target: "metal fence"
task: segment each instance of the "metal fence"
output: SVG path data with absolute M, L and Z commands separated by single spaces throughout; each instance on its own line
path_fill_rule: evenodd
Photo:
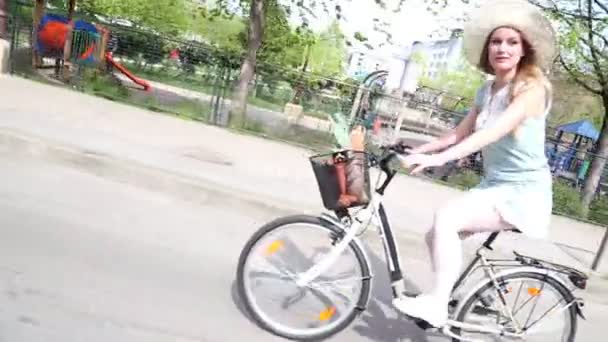
M 97 23 L 110 31 L 104 49 L 111 54 L 112 64 L 100 57 L 99 63 L 78 63 L 78 58 L 97 37 L 75 30 L 72 39 L 70 59 L 62 59 L 63 50 L 53 55 L 42 56 L 37 67 L 33 69 L 30 64 L 32 46 L 36 46 L 32 15 L 32 3 L 12 1 L 11 31 L 13 50 L 11 69 L 14 73 L 41 75 L 58 80 L 79 89 L 86 89 L 91 86 L 90 74 L 93 69 L 106 72 L 105 76 L 111 76 L 129 88 L 130 96 L 137 98 L 146 98 L 148 102 L 156 102 L 166 108 L 185 98 L 196 100 L 206 107 L 200 114 L 200 119 L 217 124 L 225 124 L 229 100 L 238 79 L 242 56 L 233 52 L 222 50 L 204 41 L 159 34 L 152 29 L 118 20 L 99 20 L 104 16 L 94 13 L 74 13 L 74 21 L 79 19 L 92 23 Z M 260 59 L 256 67 L 256 74 L 250 85 L 249 101 L 253 112 L 251 116 L 253 121 L 274 122 L 268 111 L 283 112 L 286 105 L 292 101 L 296 92 L 300 90 L 303 112 L 318 119 L 325 119 L 328 113 L 349 112 L 357 85 L 309 73 L 298 73 L 293 70 L 283 70 Z M 130 82 L 130 76 L 160 84 L 151 94 L 137 94 L 138 84 Z M 54 9 L 46 13 L 66 16 L 66 10 Z M 96 83 L 101 79 L 96 75 Z

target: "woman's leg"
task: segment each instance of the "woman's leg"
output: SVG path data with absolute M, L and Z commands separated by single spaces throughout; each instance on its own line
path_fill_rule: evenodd
M 462 271 L 462 239 L 467 236 L 476 233 L 500 231 L 513 228 L 510 224 L 503 220 L 500 214 L 491 202 L 481 203 L 481 201 L 470 200 L 465 196 L 464 200 L 451 203 L 438 211 L 435 216 L 434 224 L 430 232 L 430 247 L 435 275 L 434 289 L 429 293 L 443 302 L 448 303 L 453 286 Z
M 415 298 L 406 298 L 394 303 L 399 310 L 408 315 L 424 319 L 436 326 L 444 325 L 447 315 L 447 307 L 453 286 L 462 271 L 462 245 L 461 238 L 472 233 L 485 232 L 492 232 L 512 228 L 510 224 L 504 221 L 491 202 L 483 196 L 478 197 L 476 193 L 467 193 L 463 196 L 450 202 L 438 211 L 435 216 L 433 226 L 427 234 L 426 239 L 429 246 L 435 279 L 434 288 L 423 295 Z

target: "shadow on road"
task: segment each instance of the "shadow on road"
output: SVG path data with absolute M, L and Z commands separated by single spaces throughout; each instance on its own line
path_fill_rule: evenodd
M 428 341 L 426 332 L 422 330 L 411 321 L 405 317 L 398 314 L 397 310 L 392 306 L 392 297 L 387 266 L 384 256 L 380 256 L 368 249 L 372 268 L 374 272 L 372 295 L 367 309 L 353 324 L 353 330 L 361 336 L 372 341 L 393 342 L 415 341 L 420 342 Z M 406 289 L 407 293 L 417 294 L 421 292 L 411 280 L 404 274 Z
M 361 336 L 364 340 L 388 342 L 403 342 L 407 341 L 418 342 L 428 342 L 428 336 L 439 336 L 438 334 L 421 330 L 415 323 L 398 313 L 396 309 L 392 307 L 392 298 L 387 266 L 384 256 L 380 257 L 370 249 L 368 249 L 368 254 L 371 263 L 373 278 L 372 294 L 366 311 L 361 314 L 347 329 Z M 250 322 L 255 323 L 248 313 L 239 295 L 236 280 L 234 280 L 231 287 L 231 297 L 233 302 L 237 308 Z M 413 294 L 417 294 L 421 292 L 412 281 L 405 276 L 406 291 Z M 339 337 L 343 333 L 339 333 L 334 337 Z
M 241 314 L 246 318 L 252 323 L 257 325 L 256 323 L 251 317 L 247 311 L 245 307 L 245 305 L 241 299 L 238 292 L 238 286 L 235 278 L 232 283 L 231 290 L 231 297 L 233 302 Z

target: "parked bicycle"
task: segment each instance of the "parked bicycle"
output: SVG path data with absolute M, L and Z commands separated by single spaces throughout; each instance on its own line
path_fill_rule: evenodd
M 401 145 L 381 147 L 379 153 L 344 151 L 313 156 L 311 160 L 325 208 L 331 210 L 333 214 L 324 213 L 318 216 L 297 215 L 278 218 L 264 225 L 246 243 L 240 256 L 237 273 L 238 291 L 248 313 L 259 326 L 278 336 L 296 340 L 319 340 L 335 335 L 350 325 L 357 316 L 366 310 L 371 294 L 373 273 L 368 255 L 358 236 L 373 222 L 377 226 L 384 250 L 393 298 L 404 296 L 406 291 L 400 254 L 382 201 L 387 188 L 398 172 L 393 163 L 407 150 Z M 453 289 L 449 323 L 437 330 L 457 341 L 469 341 L 518 339 L 545 341 L 574 341 L 577 328 L 577 316 L 582 316 L 583 300 L 574 296 L 575 289 L 585 289 L 588 276 L 574 269 L 515 252 L 512 259 L 493 259 L 486 257 L 499 233 L 492 233 L 478 250 L 474 259 L 465 269 Z M 480 268 L 481 276 L 460 299 L 454 294 Z M 369 170 L 376 166 L 380 171 L 374 193 L 370 193 Z M 425 329 L 431 327 L 425 321 L 415 320 L 417 325 Z M 521 314 L 525 307 L 531 309 L 528 314 Z M 534 337 L 543 332 L 550 334 Z M 296 312 L 289 315 L 289 308 Z

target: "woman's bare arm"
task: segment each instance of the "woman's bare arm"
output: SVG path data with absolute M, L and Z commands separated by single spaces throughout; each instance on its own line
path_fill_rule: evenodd
M 512 102 L 497 120 L 496 124 L 486 129 L 475 132 L 459 143 L 441 153 L 441 157 L 447 161 L 452 160 L 456 160 L 478 151 L 485 146 L 498 140 L 504 136 L 510 133 L 515 129 L 528 117 L 541 113 L 544 106 L 545 89 L 539 85 L 531 87 L 514 98 Z
M 472 107 L 462 121 L 454 128 L 439 138 L 430 142 L 421 145 L 413 149 L 411 153 L 427 153 L 442 150 L 461 141 L 471 134 L 478 114 L 476 107 Z

